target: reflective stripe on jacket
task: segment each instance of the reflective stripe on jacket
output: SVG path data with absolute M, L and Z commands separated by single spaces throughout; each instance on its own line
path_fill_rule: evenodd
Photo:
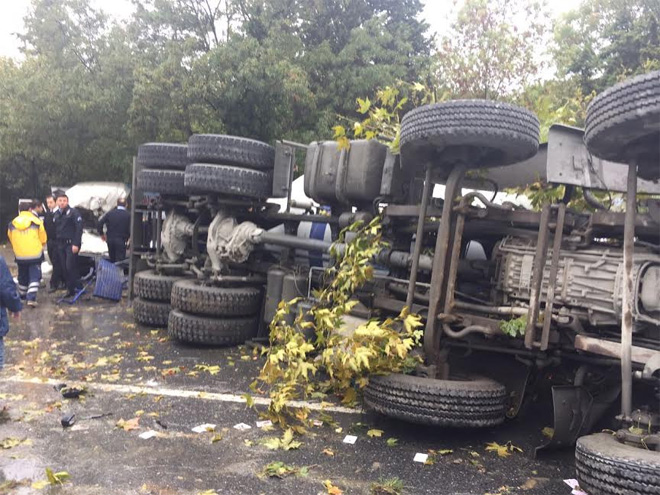
M 43 222 L 36 215 L 29 211 L 23 211 L 9 224 L 8 231 L 8 237 L 11 243 L 15 256 L 17 260 L 26 261 L 41 260 L 43 253 L 43 244 L 47 242 L 47 237 Z

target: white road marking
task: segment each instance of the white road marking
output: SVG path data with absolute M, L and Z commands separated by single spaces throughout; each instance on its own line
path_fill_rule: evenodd
M 66 380 L 68 387 L 85 387 L 89 389 L 125 394 L 144 394 L 157 396 L 159 395 L 171 397 L 200 399 L 221 402 L 246 403 L 246 399 L 239 395 L 190 390 L 175 389 L 152 386 L 139 386 L 107 383 L 74 381 Z M 308 410 L 348 414 L 362 414 L 362 410 L 338 406 L 332 406 L 322 407 L 320 403 L 304 401 L 292 401 L 288 404 L 293 408 L 308 408 Z M 19 377 L 6 377 L 0 381 L 31 384 L 57 385 L 63 382 L 61 380 Z M 252 398 L 255 405 L 268 406 L 271 400 L 263 397 L 253 396 Z

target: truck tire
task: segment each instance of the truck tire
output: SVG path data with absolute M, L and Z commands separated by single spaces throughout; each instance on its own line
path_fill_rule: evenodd
M 235 166 L 194 163 L 187 167 L 185 173 L 185 186 L 189 191 L 202 192 L 209 192 L 260 199 L 264 199 L 270 196 L 272 192 L 272 173 L 260 171 Z
M 576 470 L 580 488 L 590 494 L 607 495 L 655 495 L 660 494 L 660 453 L 620 443 L 613 435 L 605 433 L 599 433 L 579 438 L 576 445 Z
M 486 427 L 501 424 L 505 419 L 507 396 L 505 387 L 491 379 L 472 376 L 464 381 L 432 379 L 400 374 L 371 377 L 369 383 L 364 390 L 365 403 L 379 413 L 413 423 L 449 427 Z
M 255 287 L 217 287 L 205 285 L 196 280 L 180 280 L 173 285 L 171 299 L 173 308 L 192 314 L 223 317 L 228 316 L 247 316 L 259 313 L 262 297 L 262 290 Z
M 159 274 L 152 270 L 146 270 L 135 274 L 134 281 L 134 292 L 137 297 L 148 300 L 155 301 L 170 302 L 171 294 L 174 283 L 185 278 L 180 275 L 169 275 Z
M 191 315 L 175 309 L 171 311 L 168 324 L 168 333 L 171 338 L 187 343 L 214 346 L 223 346 L 240 345 L 257 334 L 259 322 L 257 317 L 214 318 Z
M 155 193 L 177 195 L 184 195 L 184 178 L 185 172 L 176 170 L 145 169 L 139 171 L 137 178 L 137 188 L 142 191 Z
M 627 153 L 631 144 L 637 143 L 643 151 L 645 163 L 639 165 L 639 174 L 641 178 L 656 179 L 660 176 L 660 96 L 660 70 L 629 79 L 606 90 L 595 98 L 588 107 L 585 125 L 585 142 L 589 151 L 602 159 L 618 162 L 627 162 L 630 158 Z
M 166 328 L 168 324 L 168 318 L 171 308 L 170 304 L 167 302 L 160 302 L 144 300 L 140 298 L 135 298 L 133 301 L 133 311 L 134 319 L 139 323 L 147 326 L 151 326 L 161 328 Z
M 469 166 L 477 168 L 507 165 L 528 159 L 537 153 L 539 144 L 539 120 L 533 113 L 525 109 L 505 103 L 485 100 L 455 100 L 415 108 L 402 118 L 400 135 L 401 151 L 404 162 L 414 166 L 414 160 L 405 160 L 406 155 L 415 155 L 420 152 L 426 158 L 431 158 L 439 151 L 458 146 L 479 149 L 478 157 Z
M 188 159 L 188 146 L 184 144 L 158 143 L 146 143 L 138 146 L 137 160 L 137 164 L 145 168 L 154 169 L 164 169 L 185 170 L 185 167 L 190 163 Z
M 274 167 L 275 151 L 273 147 L 263 142 L 235 136 L 207 134 L 196 134 L 189 137 L 188 150 L 189 163 L 197 162 L 226 165 L 232 165 L 263 170 L 270 170 Z

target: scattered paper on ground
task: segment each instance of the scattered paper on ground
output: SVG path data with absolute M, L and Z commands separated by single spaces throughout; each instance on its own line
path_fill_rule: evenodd
M 216 426 L 215 424 L 204 424 L 191 428 L 193 432 L 197 433 L 212 432 L 215 430 Z
M 357 436 L 351 435 L 346 435 L 344 439 L 343 438 L 343 443 L 351 444 L 355 444 L 357 440 Z
M 566 479 L 568 480 L 564 480 L 564 483 L 568 485 L 572 490 L 572 495 L 588 495 L 588 494 L 580 489 L 578 481 L 574 479 Z

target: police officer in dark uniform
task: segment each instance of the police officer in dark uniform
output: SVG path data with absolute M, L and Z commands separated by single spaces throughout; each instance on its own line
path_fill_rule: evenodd
M 47 206 L 44 217 L 44 225 L 47 235 L 47 249 L 49 258 L 53 268 L 53 270 L 50 281 L 50 288 L 49 293 L 64 287 L 64 280 L 61 271 L 61 264 L 58 259 L 55 226 L 54 220 L 57 209 L 55 198 L 52 194 L 46 197 L 46 206 Z
M 67 288 L 67 297 L 75 296 L 78 291 L 82 289 L 82 284 L 80 278 L 78 264 L 78 254 L 81 246 L 83 227 L 82 217 L 76 209 L 69 207 L 67 194 L 62 194 L 57 197 L 57 204 L 59 209 L 54 218 L 58 257 Z
M 126 199 L 121 198 L 117 200 L 117 207 L 101 217 L 98 226 L 98 232 L 106 242 L 108 247 L 110 261 L 114 263 L 118 261 L 123 261 L 126 257 L 126 246 L 130 236 L 130 214 L 126 208 Z M 104 225 L 107 231 L 104 234 Z

